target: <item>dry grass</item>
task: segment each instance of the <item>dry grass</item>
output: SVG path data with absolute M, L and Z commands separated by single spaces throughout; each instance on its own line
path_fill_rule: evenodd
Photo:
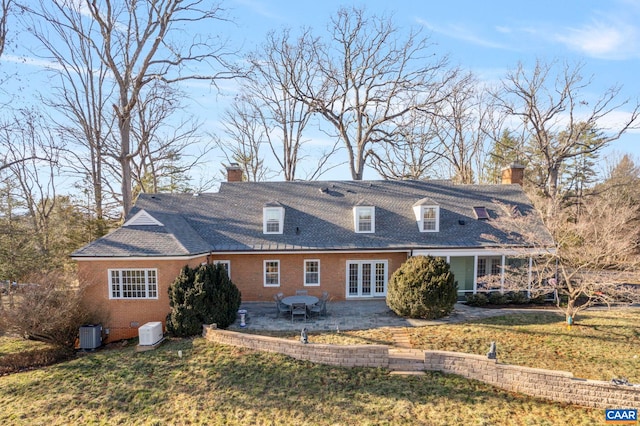
M 555 312 L 534 310 L 530 313 L 500 316 L 461 324 L 447 324 L 406 329 L 414 348 L 463 352 L 485 355 L 492 341 L 496 341 L 499 362 L 532 367 L 573 372 L 576 377 L 607 381 L 616 378 L 624 377 L 635 383 L 640 383 L 640 309 L 617 309 L 613 310 L 589 311 L 580 316 L 579 321 L 569 329 L 564 322 L 564 318 Z M 391 328 L 310 335 L 310 341 L 316 343 L 353 344 L 393 344 Z
M 83 356 L 76 360 L 36 371 L 0 377 L 0 424 L 171 424 L 346 425 L 423 425 L 558 424 L 598 424 L 603 418 L 602 410 L 590 410 L 542 401 L 505 392 L 477 382 L 435 373 L 420 377 L 389 376 L 385 370 L 360 368 L 350 369 L 316 365 L 283 356 L 212 344 L 200 338 L 193 340 L 171 340 L 155 351 L 136 353 L 132 347 L 115 350 L 105 350 Z
M 361 368 L 349 369 L 310 364 L 283 356 L 217 345 L 198 338 L 193 340 L 169 340 L 156 351 L 136 353 L 132 347 L 97 351 L 68 362 L 34 371 L 0 377 L 0 424 L 173 424 L 344 425 L 509 425 L 603 424 L 604 412 L 548 402 L 506 392 L 478 382 L 436 373 L 415 377 L 389 376 L 387 370 Z M 606 379 L 623 375 L 634 382 L 640 382 L 638 354 L 640 350 L 640 311 L 589 311 L 569 331 L 562 318 L 547 312 L 491 318 L 471 323 L 407 329 L 416 347 L 461 351 L 485 354 L 491 340 L 497 341 L 499 361 L 523 365 L 572 371 L 576 376 Z M 392 329 L 372 330 L 310 335 L 311 341 L 339 344 L 392 343 Z M 25 344 L 2 339 L 0 343 L 0 354 L 25 348 L 7 345 Z M 272 333 L 286 338 L 297 339 L 296 333 Z

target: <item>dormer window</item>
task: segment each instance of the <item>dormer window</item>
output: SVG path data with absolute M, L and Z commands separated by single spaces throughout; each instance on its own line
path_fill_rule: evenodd
M 422 230 L 424 232 L 438 232 L 438 208 L 433 206 L 429 207 L 430 206 L 422 206 L 422 225 L 423 223 Z
M 413 206 L 415 216 L 420 232 L 439 232 L 439 206 L 434 204 L 433 202 L 427 199 L 421 200 Z
M 284 214 L 284 208 L 280 206 L 276 206 L 275 203 L 270 203 L 263 208 L 263 234 L 283 234 Z
M 375 207 L 371 206 L 355 206 L 354 209 L 354 224 L 355 232 L 360 233 L 375 233 Z

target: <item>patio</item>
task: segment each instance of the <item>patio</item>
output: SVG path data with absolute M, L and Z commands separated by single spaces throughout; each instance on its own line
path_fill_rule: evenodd
M 367 329 L 385 327 L 409 327 L 439 324 L 453 322 L 461 322 L 491 316 L 502 315 L 509 312 L 520 311 L 516 309 L 493 309 L 473 308 L 461 303 L 457 303 L 452 314 L 445 318 L 437 320 L 430 320 L 408 319 L 400 317 L 388 308 L 384 299 L 328 302 L 326 317 L 313 317 L 305 321 L 298 319 L 292 322 L 290 316 L 281 316 L 276 319 L 276 308 L 273 302 L 243 302 L 239 308 L 247 311 L 246 327 L 240 327 L 240 319 L 236 320 L 228 329 L 233 330 L 300 331 L 304 326 L 310 331 L 327 331 Z
M 228 328 L 232 330 L 252 330 L 285 331 L 289 330 L 298 331 L 305 327 L 310 331 L 320 331 L 364 329 L 388 326 L 408 326 L 407 320 L 399 317 L 388 308 L 384 300 L 367 300 L 363 301 L 355 301 L 327 302 L 327 315 L 318 317 L 315 316 L 306 320 L 297 319 L 292 322 L 290 314 L 276 318 L 276 308 L 274 302 L 242 302 L 240 309 L 247 311 L 246 327 L 241 327 L 239 319 Z

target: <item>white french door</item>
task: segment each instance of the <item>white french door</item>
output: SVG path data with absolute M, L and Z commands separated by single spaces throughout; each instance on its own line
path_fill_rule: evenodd
M 369 260 L 365 261 L 347 261 L 346 297 L 372 297 L 385 296 L 387 287 L 387 278 L 388 262 L 385 260 Z

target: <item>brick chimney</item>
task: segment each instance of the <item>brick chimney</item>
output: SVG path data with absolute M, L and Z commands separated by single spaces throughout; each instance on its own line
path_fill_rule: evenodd
M 243 170 L 239 165 L 238 163 L 232 163 L 228 166 L 226 166 L 227 174 L 227 182 L 242 182 L 243 180 Z
M 524 176 L 524 172 L 525 166 L 520 164 L 514 163 L 502 169 L 502 184 L 516 184 L 523 185 Z

